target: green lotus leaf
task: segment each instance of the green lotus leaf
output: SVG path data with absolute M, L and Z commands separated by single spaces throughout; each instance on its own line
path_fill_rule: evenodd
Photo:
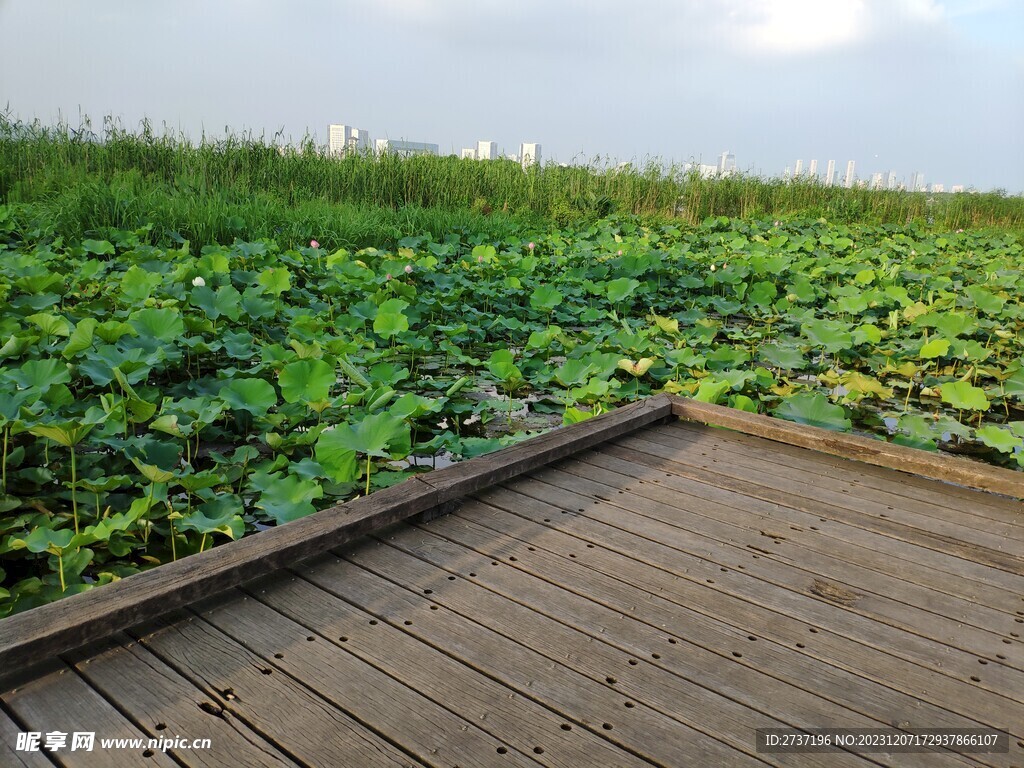
M 219 396 L 232 410 L 247 412 L 257 417 L 264 416 L 272 408 L 277 405 L 278 397 L 273 385 L 263 379 L 255 378 L 233 378 L 220 389 Z
M 313 402 L 327 399 L 336 378 L 335 369 L 323 360 L 300 360 L 285 365 L 281 370 L 278 381 L 284 400 L 289 403 L 302 402 Z
M 985 411 L 991 406 L 984 390 L 965 381 L 944 382 L 940 388 L 942 401 L 958 409 Z
M 408 318 L 403 311 L 409 306 L 407 302 L 399 299 L 389 299 L 380 305 L 373 321 L 373 328 L 375 332 L 386 338 L 390 338 L 402 332 L 409 330 L 409 323 Z
M 95 318 L 84 318 L 77 323 L 69 336 L 69 340 L 62 351 L 62 356 L 66 359 L 70 359 L 79 353 L 91 347 L 93 343 L 98 322 Z
M 281 267 L 266 269 L 259 274 L 257 281 L 264 289 L 268 294 L 278 295 L 290 289 L 291 285 L 291 273 L 287 268 Z
M 275 476 L 273 481 L 264 489 L 255 503 L 256 507 L 262 510 L 280 525 L 314 513 L 316 509 L 312 502 L 323 497 L 323 490 L 320 484 L 313 480 L 305 480 L 292 474 L 283 476 Z
M 241 538 L 245 531 L 245 524 L 242 518 L 244 508 L 241 498 L 233 494 L 223 494 L 199 506 L 192 513 L 177 520 L 176 527 L 181 530 L 191 530 L 201 534 L 220 533 L 232 539 Z
M 621 277 L 608 282 L 605 286 L 605 291 L 609 301 L 614 305 L 630 297 L 640 287 L 640 282 L 632 278 Z
M 813 320 L 804 323 L 801 327 L 802 333 L 816 346 L 823 347 L 825 351 L 832 354 L 849 349 L 853 346 L 853 338 L 851 332 L 846 329 L 845 325 L 835 321 L 823 320 Z
M 178 339 L 184 333 L 184 322 L 177 310 L 169 309 L 146 308 L 132 313 L 128 318 L 128 322 L 141 338 L 158 340 L 165 345 Z
M 721 399 L 731 388 L 730 382 L 726 380 L 720 380 L 710 377 L 702 380 L 693 396 L 693 399 L 703 402 L 714 404 L 720 402 Z
M 87 239 L 82 241 L 82 248 L 88 253 L 99 255 L 113 255 L 116 253 L 115 248 L 108 240 L 99 240 Z
M 1024 446 L 1024 439 L 1013 434 L 1008 430 L 995 425 L 987 425 L 976 430 L 975 435 L 982 443 L 1003 453 L 1013 453 Z
M 44 395 L 53 387 L 61 384 L 65 384 L 71 381 L 71 374 L 67 364 L 55 358 L 45 358 L 26 361 L 17 369 L 9 371 L 8 375 L 23 389 L 37 390 Z
M 241 312 L 241 295 L 233 286 L 225 285 L 214 291 L 209 286 L 200 286 L 192 288 L 189 302 L 194 306 L 203 310 L 209 319 L 215 321 L 223 317 L 233 320 L 238 320 Z
M 769 343 L 760 346 L 758 350 L 758 359 L 775 367 L 786 370 L 800 370 L 809 363 L 804 353 L 795 344 Z
M 46 313 L 37 313 L 26 318 L 26 320 L 37 326 L 46 336 L 68 337 L 71 332 L 71 325 L 65 317 Z
M 921 359 L 933 359 L 946 355 L 950 347 L 950 343 L 948 339 L 944 338 L 936 338 L 923 344 L 918 354 Z
M 544 310 L 549 311 L 560 305 L 563 300 L 563 295 L 557 290 L 549 285 L 542 285 L 533 291 L 530 297 L 530 306 L 536 310 Z
M 844 407 L 830 403 L 827 397 L 820 393 L 800 393 L 789 397 L 772 412 L 777 416 L 795 422 L 837 431 L 849 431 L 853 427 Z

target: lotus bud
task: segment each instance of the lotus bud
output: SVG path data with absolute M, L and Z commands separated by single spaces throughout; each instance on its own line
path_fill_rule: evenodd
M 192 285 L 195 287 L 202 287 L 206 285 L 205 280 L 200 276 L 196 276 L 192 281 Z

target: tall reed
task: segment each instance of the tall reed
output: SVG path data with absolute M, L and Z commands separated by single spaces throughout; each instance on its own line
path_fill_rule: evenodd
M 492 224 L 545 220 L 563 223 L 618 212 L 698 222 L 710 216 L 763 217 L 810 215 L 844 223 L 923 223 L 939 228 L 983 227 L 1024 230 L 1024 198 L 998 193 L 948 194 L 828 187 L 813 181 L 788 181 L 739 175 L 710 179 L 653 161 L 641 166 L 600 163 L 535 166 L 525 170 L 509 159 L 483 162 L 447 156 L 396 157 L 353 154 L 338 159 L 306 139 L 300 147 L 283 146 L 274 138 L 239 135 L 189 142 L 184 136 L 157 132 L 146 122 L 134 133 L 107 117 L 97 133 L 86 120 L 78 129 L 27 124 L 0 114 L 0 200 L 41 205 L 69 231 L 93 231 L 106 226 L 134 228 L 150 222 L 198 241 L 229 239 L 244 230 L 248 236 L 299 235 L 300 230 L 336 229 L 339 237 L 359 239 L 357 229 L 342 223 L 355 217 L 369 227 L 370 209 L 406 210 L 418 223 L 430 211 L 448 211 L 447 220 L 431 213 L 433 227 L 475 225 L 472 215 L 496 217 Z

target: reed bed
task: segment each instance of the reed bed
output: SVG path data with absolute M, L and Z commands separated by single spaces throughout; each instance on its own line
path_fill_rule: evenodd
M 654 161 L 641 165 L 614 166 L 597 160 L 586 164 L 534 166 L 525 170 L 508 160 L 482 162 L 449 156 L 396 157 L 353 154 L 338 159 L 308 140 L 298 147 L 283 146 L 274 139 L 243 134 L 191 142 L 185 136 L 155 132 L 148 122 L 133 133 L 107 117 L 97 134 L 86 120 L 82 127 L 30 125 L 0 114 L 0 201 L 31 204 L 36 214 L 70 237 L 109 228 L 135 229 L 145 225 L 199 243 L 231 241 L 236 236 L 299 240 L 313 235 L 337 245 L 365 245 L 415 232 L 439 235 L 455 230 L 499 233 L 543 221 L 562 225 L 619 212 L 692 224 L 713 216 L 750 218 L 819 217 L 836 223 L 923 224 L 937 229 L 994 228 L 1024 231 L 1024 198 L 1003 193 L 948 194 L 828 187 L 813 181 L 789 181 L 740 175 L 709 179 Z

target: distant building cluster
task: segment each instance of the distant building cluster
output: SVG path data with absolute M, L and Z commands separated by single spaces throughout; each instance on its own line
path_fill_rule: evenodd
M 895 170 L 872 172 L 869 177 L 859 178 L 856 174 L 856 162 L 849 159 L 841 184 L 846 188 L 866 188 L 874 190 L 892 190 L 940 193 L 945 191 L 945 185 L 940 183 L 927 184 L 923 173 L 916 171 L 911 173 L 905 180 L 900 178 Z M 792 170 L 788 167 L 784 170 L 783 177 L 787 179 L 799 179 L 819 181 L 830 188 L 836 184 L 836 164 L 834 160 L 828 161 L 824 178 L 818 175 L 818 160 L 811 159 L 806 174 L 803 160 L 798 158 Z M 963 184 L 950 187 L 950 192 L 964 192 Z
M 343 157 L 352 152 L 368 152 L 371 147 L 368 131 L 341 124 L 330 124 L 328 150 L 332 156 Z M 376 155 L 390 154 L 405 157 L 420 155 L 439 155 L 439 144 L 433 143 L 378 138 L 373 143 L 372 148 Z M 480 140 L 475 147 L 462 148 L 460 158 L 490 161 L 497 160 L 502 157 L 496 141 Z M 542 148 L 540 143 L 521 143 L 518 154 L 506 154 L 506 158 L 521 163 L 524 169 L 541 162 Z
M 815 181 L 829 187 L 839 184 L 846 188 L 864 188 L 874 190 L 892 190 L 943 193 L 947 187 L 941 183 L 926 184 L 923 172 L 915 171 L 904 178 L 898 177 L 896 170 L 874 171 L 865 177 L 858 177 L 856 160 L 849 160 L 841 177 L 835 159 L 828 159 L 823 176 L 819 174 L 818 159 L 810 159 L 806 167 L 803 158 L 797 160 L 792 168 L 786 167 L 783 173 L 783 179 Z M 368 131 L 343 124 L 330 124 L 329 129 L 329 153 L 337 157 L 343 157 L 350 153 L 364 153 L 372 151 L 378 155 L 390 154 L 405 157 L 440 154 L 439 145 L 434 143 L 378 138 L 371 144 Z M 495 161 L 503 158 L 520 163 L 524 169 L 542 162 L 542 148 L 540 143 L 526 142 L 520 144 L 518 153 L 510 153 L 503 155 L 496 142 L 491 140 L 478 140 L 475 146 L 462 148 L 459 156 L 463 159 Z M 684 166 L 685 172 L 695 172 L 705 178 L 726 177 L 737 173 L 737 162 L 735 153 L 727 150 L 720 154 L 715 164 L 689 163 Z M 965 191 L 964 185 L 949 186 L 949 193 L 961 193 Z

